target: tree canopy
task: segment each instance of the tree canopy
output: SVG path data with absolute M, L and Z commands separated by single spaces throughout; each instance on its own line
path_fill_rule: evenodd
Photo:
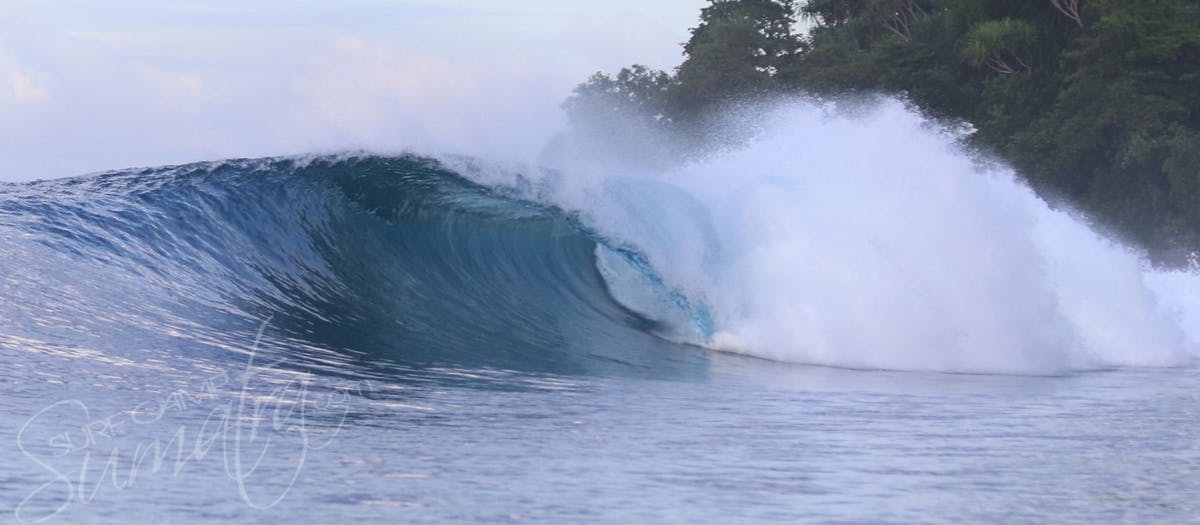
M 1141 242 L 1161 261 L 1176 261 L 1200 249 L 1200 3 L 1192 0 L 833 0 L 710 0 L 684 48 L 685 61 L 671 74 L 634 66 L 613 76 L 598 74 L 581 86 L 567 104 L 569 109 L 592 104 L 617 104 L 654 115 L 661 125 L 680 133 L 694 133 L 693 125 L 728 103 L 778 92 L 799 92 L 822 96 L 883 92 L 902 96 L 933 118 L 971 122 L 977 131 L 969 138 L 974 146 L 1008 160 L 1042 195 L 1071 202 L 1102 223 Z M 799 21 L 809 27 L 805 33 L 796 29 Z

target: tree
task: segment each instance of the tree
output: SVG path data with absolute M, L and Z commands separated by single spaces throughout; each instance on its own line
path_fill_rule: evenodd
M 1074 22 L 1081 28 L 1084 26 L 1080 12 L 1080 0 L 1048 0 L 1054 8 Z
M 623 69 L 614 77 L 598 71 L 588 81 L 576 87 L 568 100 L 564 102 L 564 108 L 571 121 L 638 118 L 667 123 L 670 119 L 666 114 L 669 91 L 676 81 L 664 71 L 653 70 L 643 65 L 634 65 Z
M 978 67 L 985 66 L 999 73 L 1008 74 L 1031 70 L 1030 48 L 1034 45 L 1035 32 L 1032 25 L 1023 21 L 1008 18 L 1001 20 L 984 22 L 977 25 L 967 34 L 963 54 L 967 61 Z
M 774 78 L 782 65 L 801 49 L 802 41 L 793 31 L 796 10 L 793 0 L 710 0 L 711 4 L 702 10 L 700 24 L 691 30 L 691 38 L 683 45 L 686 59 L 678 69 L 676 77 L 680 88 L 673 99 L 678 112 L 686 114 L 700 114 L 713 107 L 740 97 L 763 95 L 777 88 Z
M 663 117 L 655 122 L 683 135 L 701 150 L 709 140 L 727 142 L 738 137 L 704 135 L 740 132 L 722 129 L 710 130 L 703 125 L 715 109 L 740 100 L 783 91 L 799 91 L 820 96 L 887 93 L 900 95 L 931 117 L 974 124 L 969 144 L 1008 160 L 1047 200 L 1072 202 L 1099 222 L 1141 242 L 1159 262 L 1177 263 L 1200 251 L 1200 98 L 1200 2 L 1193 0 L 813 0 L 803 3 L 780 0 L 710 0 L 684 49 L 686 59 L 673 76 L 634 69 L 615 78 L 599 75 L 577 90 L 575 98 L 591 98 L 591 105 L 650 108 Z M 807 35 L 797 35 L 791 27 L 800 15 L 812 26 Z
M 801 8 L 801 16 L 823 27 L 844 27 L 848 25 L 857 25 L 859 33 L 867 33 L 883 30 L 905 40 L 911 39 L 913 26 L 922 18 L 941 7 L 941 2 L 934 0 L 811 0 Z
M 809 0 L 801 9 L 801 17 L 812 21 L 818 25 L 826 27 L 836 27 L 857 19 L 865 9 L 868 0 Z

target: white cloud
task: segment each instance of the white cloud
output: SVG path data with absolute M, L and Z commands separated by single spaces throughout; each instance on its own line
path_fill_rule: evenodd
M 20 71 L 10 71 L 8 74 L 8 82 L 9 92 L 13 100 L 19 103 L 29 103 L 46 101 L 50 99 L 50 95 L 34 78 L 31 74 Z
M 610 70 L 637 61 L 669 69 L 679 57 L 678 44 L 703 0 L 646 4 L 633 0 L 580 4 L 541 0 L 513 0 L 498 8 L 496 2 L 477 0 L 422 2 L 387 0 L 349 0 L 336 4 L 296 0 L 266 0 L 249 7 L 231 0 L 117 0 L 103 4 L 69 0 L 9 0 L 0 27 L 0 180 L 58 177 L 109 169 L 223 158 L 356 149 L 450 152 L 528 161 L 564 120 L 558 105 L 574 85 L 598 69 Z
M 138 74 L 138 79 L 154 96 L 154 101 L 160 110 L 175 111 L 186 114 L 193 114 L 205 110 L 210 95 L 206 90 L 205 81 L 198 73 L 185 71 L 166 71 L 143 64 L 136 64 L 134 68 Z
M 432 53 L 399 49 L 386 43 L 347 37 L 338 39 L 328 52 L 314 58 L 309 70 L 292 84 L 297 99 L 290 116 L 295 129 L 309 130 L 310 148 L 327 149 L 339 144 L 362 148 L 387 150 L 408 149 L 531 158 L 562 121 L 556 105 L 561 91 L 546 87 L 553 83 L 538 65 L 519 56 L 493 57 L 482 60 L 449 57 Z
M 12 52 L 6 49 L 0 41 L 0 106 L 7 104 L 29 104 L 49 101 L 51 96 L 42 79 L 44 75 L 25 66 L 17 61 Z

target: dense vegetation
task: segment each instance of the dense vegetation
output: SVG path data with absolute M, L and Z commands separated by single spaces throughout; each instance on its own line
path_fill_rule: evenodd
M 710 0 L 684 49 L 685 60 L 672 75 L 635 65 L 612 76 L 598 73 L 578 88 L 565 107 L 577 122 L 583 114 L 647 115 L 647 125 L 694 135 L 717 109 L 738 100 L 780 93 L 802 92 L 821 97 L 880 92 L 900 95 L 933 118 L 969 122 L 977 130 L 969 139 L 974 146 L 1011 162 L 1045 197 L 1067 199 L 1102 223 L 1143 243 L 1160 261 L 1175 261 L 1200 248 L 1200 1 L 1187 0 L 812 0 Z

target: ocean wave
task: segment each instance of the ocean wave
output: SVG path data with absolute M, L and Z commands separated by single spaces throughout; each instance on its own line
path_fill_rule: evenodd
M 588 160 L 517 169 L 460 157 L 346 155 L 221 161 L 0 187 L 1 315 L 8 339 L 85 347 L 135 360 L 161 356 L 136 350 L 185 340 L 181 352 L 237 351 L 256 322 L 270 318 L 272 344 L 310 368 L 332 373 L 358 359 L 385 359 L 416 367 L 483 367 L 557 372 L 665 374 L 705 369 L 707 348 L 790 362 L 851 368 L 1038 374 L 1137 366 L 1190 365 L 1198 343 L 1195 273 L 1155 271 L 1137 252 L 1102 236 L 1075 215 L 1049 206 L 1002 167 L 984 166 L 898 102 L 855 116 L 840 116 L 808 103 L 774 108 L 753 142 L 667 169 L 645 169 Z

